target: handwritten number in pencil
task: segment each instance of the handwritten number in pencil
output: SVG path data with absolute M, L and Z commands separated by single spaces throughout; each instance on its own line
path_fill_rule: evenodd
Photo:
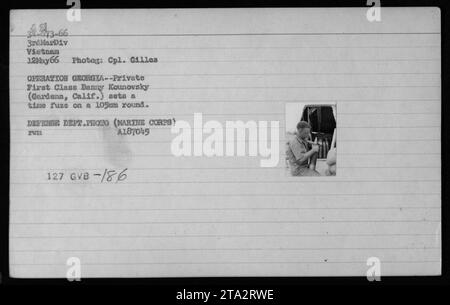
M 107 169 L 104 170 L 101 180 L 101 183 L 112 183 L 110 182 L 117 183 L 123 181 L 127 178 L 127 173 L 126 175 L 127 168 L 126 168 L 119 172 L 115 170 Z

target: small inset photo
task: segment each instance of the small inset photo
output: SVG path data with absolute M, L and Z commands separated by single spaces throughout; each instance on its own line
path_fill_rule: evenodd
M 285 113 L 286 133 L 286 147 L 285 160 L 287 173 L 292 176 L 336 176 L 337 146 L 336 140 L 337 132 L 336 128 L 337 116 L 336 102 L 303 102 L 301 103 L 286 103 Z

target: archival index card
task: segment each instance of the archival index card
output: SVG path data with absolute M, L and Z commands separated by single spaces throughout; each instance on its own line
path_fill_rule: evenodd
M 438 8 L 381 8 L 381 21 L 369 20 L 366 8 L 315 8 L 111 10 L 80 10 L 79 15 L 63 10 L 11 10 L 10 55 L 10 274 L 16 278 L 254 276 L 353 276 L 438 275 L 441 271 L 441 58 L 440 12 Z

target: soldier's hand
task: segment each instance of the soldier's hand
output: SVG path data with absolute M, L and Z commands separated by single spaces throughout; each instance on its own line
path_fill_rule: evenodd
M 319 145 L 315 144 L 314 145 L 313 143 L 312 148 L 311 150 L 317 153 L 319 152 Z

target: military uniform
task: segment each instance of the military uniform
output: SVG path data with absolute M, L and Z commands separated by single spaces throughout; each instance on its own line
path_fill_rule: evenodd
M 293 176 L 321 176 L 318 172 L 309 168 L 309 159 L 305 159 L 302 163 L 296 162 L 303 158 L 304 154 L 309 151 L 307 142 L 296 136 L 289 141 L 288 141 L 286 150 L 286 154 L 290 169 Z

